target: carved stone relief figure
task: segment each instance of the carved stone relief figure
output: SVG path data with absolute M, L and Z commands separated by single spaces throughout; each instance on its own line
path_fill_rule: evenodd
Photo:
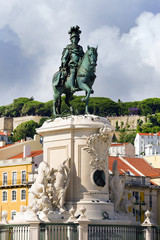
M 47 181 L 47 177 L 49 176 L 50 170 L 48 164 L 45 162 L 41 162 L 39 166 L 38 173 L 37 177 L 29 192 L 29 205 L 28 210 L 33 212 L 35 213 L 39 211 L 44 211 L 45 213 L 49 212 L 50 209 L 51 211 L 51 203 L 46 191 Z
M 50 175 L 50 182 L 48 185 L 48 186 L 47 190 L 52 203 L 53 207 L 54 210 L 59 209 L 61 212 L 66 210 L 64 207 L 66 191 L 68 187 L 70 179 L 70 170 L 67 165 L 68 159 L 65 162 L 59 166 L 58 169 L 52 169 Z
M 128 191 L 124 191 L 123 193 L 123 197 L 120 203 L 120 209 L 122 212 L 129 213 L 129 207 L 133 206 L 133 205 L 136 200 L 134 196 L 131 196 L 128 200 Z
M 64 207 L 66 191 L 68 187 L 70 179 L 70 170 L 68 166 L 67 167 L 68 160 L 68 158 L 64 163 L 59 166 L 58 169 L 53 169 L 50 171 L 49 165 L 45 162 L 40 163 L 36 180 L 32 186 L 29 192 L 29 206 L 27 207 L 21 207 L 21 212 L 31 212 L 36 214 L 40 211 L 42 211 L 45 215 L 50 211 L 55 210 L 64 211 L 65 209 Z

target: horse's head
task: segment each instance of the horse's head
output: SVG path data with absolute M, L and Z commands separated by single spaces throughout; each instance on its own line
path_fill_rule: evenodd
M 97 64 L 97 59 L 98 55 L 97 51 L 98 47 L 94 48 L 95 47 L 88 47 L 90 46 L 86 47 L 89 49 L 87 51 L 89 60 L 92 67 L 95 67 Z

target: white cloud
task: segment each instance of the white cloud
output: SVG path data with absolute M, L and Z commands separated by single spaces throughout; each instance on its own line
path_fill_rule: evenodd
M 159 97 L 159 91 L 158 89 L 160 77 L 160 14 L 155 15 L 151 13 L 143 12 L 136 21 L 136 25 L 127 33 L 121 34 L 119 28 L 105 26 L 92 32 L 89 37 L 88 42 L 98 43 L 99 47 L 99 54 L 98 77 L 95 85 L 98 91 L 97 90 L 96 96 L 100 95 L 100 90 L 102 95 L 116 100 L 120 98 L 125 101 L 134 100 L 139 100 L 150 97 Z M 99 85 L 99 79 L 101 84 L 101 91 Z

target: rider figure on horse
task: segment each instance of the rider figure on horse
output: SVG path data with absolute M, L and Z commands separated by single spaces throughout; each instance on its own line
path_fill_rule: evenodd
M 81 61 L 84 54 L 83 49 L 78 43 L 80 39 L 80 35 L 81 31 L 79 30 L 79 26 L 75 26 L 77 27 L 71 27 L 69 31 L 71 44 L 67 45 L 65 49 L 64 47 L 63 53 L 62 51 L 61 65 L 59 69 L 59 78 L 58 85 L 59 85 L 63 86 L 65 82 L 67 77 L 69 76 L 71 87 L 71 91 L 73 92 L 77 90 L 75 86 L 75 81 L 78 67 L 79 67 Z

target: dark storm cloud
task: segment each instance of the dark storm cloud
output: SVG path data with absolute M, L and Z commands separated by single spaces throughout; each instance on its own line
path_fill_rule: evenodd
M 4 94 L 8 92 L 12 92 L 12 93 L 11 97 L 8 93 L 7 99 L 10 99 L 11 102 L 14 96 L 15 99 L 17 96 L 16 94 L 23 96 L 25 95 L 26 88 L 27 88 L 32 85 L 32 81 L 33 81 L 32 77 L 36 68 L 36 65 L 34 60 L 30 58 L 25 57 L 23 54 L 21 49 L 19 45 L 20 43 L 18 36 L 7 26 L 0 30 L 0 78 L 2 95 L 4 91 Z M 1 101 L 1 105 L 6 103 L 6 98 L 4 98 L 4 103 L 2 99 Z M 17 90 L 21 90 L 18 93 Z

